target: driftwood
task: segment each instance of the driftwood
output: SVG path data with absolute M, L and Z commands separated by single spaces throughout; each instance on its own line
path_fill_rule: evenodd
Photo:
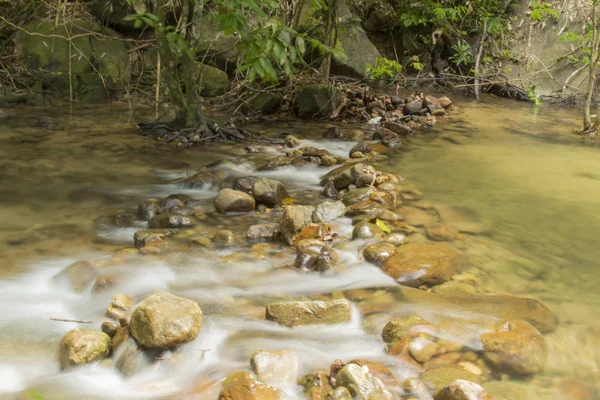
M 68 319 L 52 318 L 48 318 L 53 321 L 64 322 L 74 323 L 89 324 L 93 323 L 96 321 L 84 320 L 76 320 Z

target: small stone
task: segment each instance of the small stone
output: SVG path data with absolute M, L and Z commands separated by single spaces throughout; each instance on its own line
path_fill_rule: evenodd
M 305 376 L 297 383 L 302 386 L 303 386 L 303 390 L 306 400 L 324 400 L 328 394 L 332 389 L 329 381 L 328 372 L 319 371 L 312 373 Z M 350 396 L 350 393 L 347 394 Z
M 176 195 L 172 197 L 170 196 L 162 200 L 158 203 L 159 208 L 159 212 L 164 214 L 168 214 L 172 208 L 179 207 L 183 207 L 185 206 L 185 202 Z
M 259 224 L 250 226 L 246 236 L 247 240 L 251 242 L 268 241 L 272 241 L 277 239 L 280 235 L 280 229 L 278 224 L 272 223 L 267 223 L 265 224 Z
M 155 216 L 149 221 L 148 226 L 151 229 L 167 229 L 184 228 L 193 226 L 197 223 L 193 219 L 187 216 L 174 214 L 160 214 Z
M 286 147 L 292 148 L 300 146 L 301 142 L 299 139 L 292 135 L 288 135 L 285 140 L 284 145 Z
M 230 246 L 235 243 L 235 236 L 232 231 L 224 230 L 218 230 L 213 236 L 211 240 L 211 241 L 215 246 L 220 247 L 226 247 Z
M 242 191 L 249 194 L 251 193 L 254 183 L 259 179 L 261 179 L 259 177 L 249 176 L 245 176 L 247 177 L 243 177 L 234 179 L 232 186 L 234 190 Z
M 354 204 L 369 200 L 372 193 L 376 192 L 376 188 L 368 186 L 370 187 L 357 188 L 349 191 L 345 194 L 343 198 L 343 202 L 346 206 L 350 206 Z
M 482 379 L 480 377 L 458 366 L 452 365 L 427 370 L 420 378 L 433 389 L 434 393 L 437 393 L 445 387 L 457 380 L 464 380 L 477 383 Z
M 334 301 L 316 301 L 294 302 L 284 302 L 269 304 L 266 308 L 266 319 L 277 323 L 284 326 L 291 327 L 303 325 L 324 324 L 337 324 L 351 322 L 352 310 L 350 303 L 345 300 L 336 300 Z
M 378 238 L 383 237 L 384 233 L 382 229 L 376 224 L 368 221 L 370 220 L 365 220 L 360 222 L 355 225 L 353 230 L 352 237 L 354 239 L 363 239 Z
M 312 215 L 312 221 L 315 223 L 327 223 L 344 216 L 346 212 L 346 208 L 345 204 L 341 201 L 326 201 L 317 205 Z
M 336 377 L 336 383 L 338 387 L 342 386 L 347 388 L 356 400 L 367 400 L 374 399 L 389 400 L 393 399 L 393 395 L 378 378 L 371 374 L 368 367 L 362 367 L 356 364 L 348 364 L 339 371 Z
M 389 130 L 397 135 L 404 137 L 405 136 L 409 136 L 414 134 L 414 130 L 407 126 L 399 123 L 390 121 L 386 121 L 384 124 L 385 128 Z
M 238 213 L 255 211 L 255 199 L 247 193 L 231 189 L 222 189 L 218 194 L 214 201 L 214 204 L 217 211 L 223 213 L 228 213 L 233 212 Z
M 458 379 L 439 391 L 435 396 L 434 400 L 491 400 L 492 398 L 481 386 L 473 382 Z
M 362 249 L 362 253 L 366 261 L 367 261 L 376 265 L 380 265 L 386 260 L 390 257 L 394 255 L 396 251 L 396 245 L 391 243 L 376 243 L 368 245 Z
M 149 296 L 140 303 L 132 314 L 130 328 L 132 336 L 143 346 L 147 348 L 168 349 L 194 340 L 199 334 L 202 323 L 202 313 L 197 302 L 165 292 L 156 292 Z
M 364 158 L 364 154 L 356 151 L 350 154 L 350 158 L 355 159 L 359 159 Z
M 111 340 L 111 345 L 113 353 L 117 351 L 119 347 L 131 337 L 130 332 L 128 327 L 119 327 L 116 331 L 114 335 Z
M 111 321 L 104 321 L 101 326 L 101 328 L 102 332 L 106 333 L 108 336 L 112 338 L 115 334 L 117 330 L 120 326 L 117 324 Z
M 383 340 L 387 343 L 393 343 L 398 342 L 404 339 L 417 336 L 423 333 L 431 333 L 435 331 L 435 327 L 429 322 L 417 315 L 413 315 L 408 317 L 392 319 L 385 326 L 382 333 Z
M 111 339 L 106 333 L 99 331 L 84 329 L 74 329 L 64 335 L 60 343 L 60 361 L 61 369 L 65 369 L 71 366 L 86 364 L 106 358 L 109 354 L 111 349 Z
M 136 248 L 141 249 L 148 246 L 152 246 L 157 247 L 163 244 L 167 238 L 171 235 L 171 231 L 167 230 L 143 230 L 137 231 L 134 235 L 134 243 Z
M 349 156 L 350 154 L 351 158 L 353 153 L 358 152 L 362 154 L 363 155 L 371 153 L 373 151 L 373 147 L 367 143 L 361 141 L 356 145 L 349 151 Z
M 298 371 L 298 362 L 296 353 L 290 350 L 282 350 L 280 351 L 258 351 L 253 354 L 251 360 L 251 365 L 257 376 L 258 380 L 269 385 L 276 386 L 291 386 L 296 384 Z
M 441 350 L 439 345 L 431 340 L 426 338 L 420 337 L 412 339 L 409 345 L 409 351 L 411 356 L 417 361 L 421 363 L 424 363 L 432 359 L 435 355 L 439 354 Z
M 107 307 L 107 315 L 117 320 L 118 320 L 127 314 L 127 311 L 132 307 L 134 303 L 132 299 L 128 296 L 122 293 L 118 293 L 112 296 L 111 304 Z
M 152 219 L 159 211 L 159 207 L 157 203 L 148 201 L 142 203 L 138 205 L 137 212 L 137 217 L 141 220 L 148 221 Z
M 317 257 L 314 270 L 318 272 L 323 272 L 328 270 L 332 268 L 338 261 L 339 257 L 336 251 L 332 248 L 328 246 L 325 246 L 321 248 L 320 252 Z
M 46 116 L 43 116 L 39 118 L 37 125 L 39 127 L 50 129 L 54 126 L 54 122 L 53 121 L 50 117 Z

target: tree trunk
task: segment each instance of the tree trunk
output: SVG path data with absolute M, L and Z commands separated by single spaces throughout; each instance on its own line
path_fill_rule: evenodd
M 327 3 L 328 7 L 326 15 L 325 28 L 325 36 L 324 41 L 328 48 L 332 48 L 336 45 L 337 39 L 337 27 L 336 23 L 337 15 L 337 0 L 328 0 Z M 331 52 L 327 52 L 325 55 L 320 67 L 320 71 L 325 81 L 329 80 L 332 56 Z
M 164 67 L 163 72 L 168 93 L 175 108 L 176 117 L 172 124 L 175 128 L 199 127 L 204 125 L 204 119 L 201 114 L 199 96 L 199 90 L 194 70 L 195 62 L 191 55 L 193 46 L 186 40 L 189 49 L 178 48 L 169 42 L 164 23 L 167 19 L 167 6 L 164 0 L 155 0 L 155 11 L 160 22 L 155 31 L 158 52 Z M 194 13 L 194 0 L 184 0 L 183 11 L 187 17 L 184 22 L 184 28 L 180 27 L 180 32 L 184 32 L 187 37 L 189 32 L 187 24 Z
M 583 133 L 594 134 L 596 129 L 591 119 L 591 103 L 595 91 L 596 81 L 596 74 L 597 64 L 599 60 L 600 42 L 600 35 L 598 31 L 597 14 L 597 10 L 598 0 L 593 0 L 592 19 L 592 29 L 591 54 L 589 68 L 589 72 L 588 89 L 585 101 L 584 108 L 583 129 Z

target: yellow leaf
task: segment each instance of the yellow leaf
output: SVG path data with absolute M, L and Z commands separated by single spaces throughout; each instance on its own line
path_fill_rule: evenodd
M 296 199 L 288 197 L 282 200 L 282 202 L 283 205 L 291 205 L 295 203 L 296 201 Z
M 378 219 L 376 219 L 375 223 L 384 233 L 388 234 L 392 231 L 391 230 L 382 220 Z

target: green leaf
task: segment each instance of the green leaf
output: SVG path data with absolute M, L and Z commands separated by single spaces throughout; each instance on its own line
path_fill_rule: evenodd
M 136 19 L 134 23 L 134 28 L 138 29 L 142 27 L 143 23 L 144 22 L 140 19 Z
M 391 229 L 381 220 L 377 218 L 375 220 L 376 225 L 377 225 L 383 232 L 387 234 L 391 233 Z
M 299 36 L 296 39 L 296 48 L 299 54 L 302 56 L 305 54 L 306 50 L 306 44 L 303 38 Z

